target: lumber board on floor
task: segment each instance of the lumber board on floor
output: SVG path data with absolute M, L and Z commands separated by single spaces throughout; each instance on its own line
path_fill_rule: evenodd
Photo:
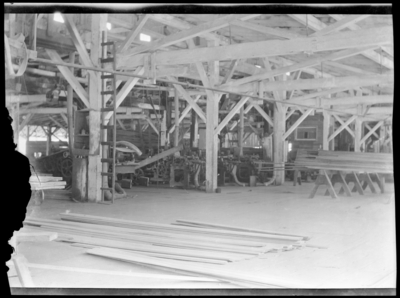
M 70 220 L 84 222 L 89 222 L 97 224 L 111 225 L 119 227 L 139 227 L 142 229 L 149 229 L 167 231 L 178 233 L 201 234 L 213 235 L 221 237 L 225 237 L 240 238 L 248 240 L 265 241 L 272 239 L 280 240 L 297 241 L 298 237 L 285 236 L 275 235 L 263 235 L 255 233 L 242 232 L 226 231 L 217 231 L 214 229 L 203 229 L 201 230 L 193 228 L 169 225 L 165 224 L 160 224 L 145 222 L 133 221 L 111 218 L 78 214 L 68 213 L 61 213 L 60 215 L 61 219 L 66 220 Z
M 23 255 L 17 254 L 12 257 L 12 259 L 13 263 L 17 272 L 19 280 L 20 280 L 22 287 L 35 287 L 35 285 L 32 278 L 29 270 L 27 266 L 27 261 L 26 259 Z
M 224 239 L 213 237 L 205 237 L 193 235 L 179 234 L 172 234 L 170 233 L 166 234 L 162 234 L 150 231 L 151 232 L 146 231 L 134 230 L 112 227 L 102 226 L 100 230 L 98 225 L 78 223 L 63 224 L 64 222 L 57 221 L 51 220 L 38 220 L 34 218 L 30 218 L 25 220 L 25 224 L 34 224 L 44 226 L 49 226 L 61 228 L 68 228 L 74 230 L 81 231 L 85 231 L 97 233 L 104 233 L 103 231 L 108 230 L 110 235 L 110 233 L 124 237 L 137 237 L 152 237 L 151 239 L 157 239 L 153 237 L 163 236 L 162 239 L 176 240 L 182 239 L 195 241 L 200 242 L 205 241 L 218 243 L 231 245 L 246 246 L 262 247 L 266 242 L 249 240 L 231 239 Z M 288 240 L 273 239 L 271 241 L 288 243 Z M 139 233 L 144 235 L 138 235 Z
M 194 227 L 204 227 L 220 229 L 225 229 L 235 231 L 239 231 L 255 233 L 268 234 L 286 236 L 298 237 L 304 239 L 304 238 L 308 239 L 310 238 L 309 236 L 299 235 L 284 233 L 273 231 L 262 230 L 252 229 L 240 228 L 240 227 L 215 224 L 208 223 L 196 221 L 180 220 L 176 220 L 176 221 L 179 225 L 180 223 L 187 224 Z
M 133 244 L 128 242 L 102 239 L 91 239 L 87 237 L 73 237 L 72 239 L 60 238 L 59 237 L 59 241 L 75 243 L 79 243 L 105 247 L 116 248 L 134 251 L 139 252 L 149 252 L 183 256 L 190 257 L 205 258 L 219 260 L 231 261 L 243 259 L 248 259 L 255 256 L 246 255 L 242 254 L 236 254 L 225 252 L 206 252 L 202 251 L 192 250 L 177 248 L 176 249 L 157 247 L 152 245 L 140 244 Z
M 113 249 L 102 249 L 96 248 L 87 250 L 86 253 L 127 262 L 131 262 L 140 264 L 172 269 L 177 270 L 191 274 L 195 274 L 208 277 L 216 278 L 220 280 L 247 286 L 248 287 L 259 287 L 263 288 L 272 286 L 286 288 L 295 288 L 308 287 L 306 285 L 279 279 L 272 277 L 248 275 L 235 273 L 227 269 L 224 270 L 196 265 L 173 261 L 162 260 L 133 253 L 128 253 Z
M 63 179 L 63 177 L 57 177 L 43 176 L 39 176 L 39 178 L 33 175 L 32 177 L 31 175 L 29 182 L 51 182 L 62 181 Z
M 66 181 L 58 181 L 56 182 L 30 182 L 30 185 L 35 187 L 39 187 L 44 186 L 42 187 L 59 186 L 64 186 L 66 185 Z
M 171 238 L 171 239 L 159 237 L 145 236 L 133 236 L 124 234 L 112 233 L 105 233 L 99 232 L 99 229 L 93 230 L 76 229 L 65 227 L 60 227 L 52 225 L 46 225 L 36 222 L 25 221 L 24 224 L 32 224 L 42 227 L 38 229 L 44 229 L 48 231 L 55 231 L 63 235 L 65 234 L 74 236 L 79 235 L 109 239 L 143 243 L 150 243 L 156 245 L 163 245 L 168 244 L 185 246 L 186 247 L 203 248 L 211 250 L 215 250 L 215 249 L 224 251 L 227 250 L 237 253 L 258 254 L 264 251 L 264 246 L 259 247 L 257 246 L 241 246 L 222 243 L 211 243 L 203 240 L 197 241 L 190 239 L 177 239 Z
M 31 185 L 31 189 L 34 190 L 40 190 L 55 189 L 65 189 L 65 185 L 57 186 L 37 186 Z

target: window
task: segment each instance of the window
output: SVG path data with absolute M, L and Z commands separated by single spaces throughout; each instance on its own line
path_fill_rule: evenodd
M 316 140 L 317 134 L 317 128 L 315 127 L 298 127 L 296 130 L 296 140 Z
M 151 37 L 148 35 L 141 33 L 140 34 L 140 40 L 143 41 L 149 42 L 151 41 Z

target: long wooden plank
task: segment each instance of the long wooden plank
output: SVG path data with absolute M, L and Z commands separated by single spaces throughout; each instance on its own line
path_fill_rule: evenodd
M 146 239 L 143 237 L 135 237 L 135 239 L 125 238 L 119 238 L 112 234 L 108 235 L 101 235 L 93 234 L 93 232 L 86 232 L 65 230 L 60 228 L 51 227 L 47 227 L 35 228 L 39 230 L 53 231 L 59 233 L 60 237 L 66 237 L 70 239 L 77 236 L 89 237 L 96 239 L 103 239 L 117 241 L 122 241 L 134 244 L 150 244 L 157 247 L 180 248 L 194 250 L 199 250 L 213 252 L 217 251 L 227 253 L 238 253 L 255 256 L 269 251 L 271 246 L 274 247 L 278 247 L 285 244 L 269 244 L 261 249 L 251 248 L 250 247 L 245 249 L 239 246 L 225 245 L 212 243 L 208 245 L 205 241 L 197 243 L 185 240 L 168 240 L 160 238 L 158 239 Z
M 212 48 L 200 48 L 159 53 L 156 57 L 155 65 L 171 65 L 220 60 L 228 60 L 264 57 L 284 55 L 291 55 L 297 52 L 312 51 L 314 52 L 373 46 L 389 45 L 393 43 L 393 28 L 390 26 L 337 33 L 326 36 L 293 39 L 291 40 L 274 40 L 237 44 Z M 132 57 L 119 56 L 117 68 L 122 66 L 129 65 L 132 67 L 143 65 L 145 54 L 139 54 Z
M 61 213 L 60 215 L 61 219 L 66 220 L 71 220 L 75 221 L 84 222 L 103 223 L 109 225 L 113 225 L 121 227 L 130 227 L 151 228 L 174 232 L 189 233 L 192 235 L 199 234 L 206 234 L 210 236 L 227 237 L 238 237 L 242 239 L 251 239 L 259 241 L 273 239 L 285 240 L 294 241 L 299 240 L 295 237 L 283 236 L 271 236 L 248 233 L 240 232 L 236 232 L 226 231 L 222 232 L 216 231 L 212 229 L 204 229 L 200 231 L 196 229 L 181 227 L 170 225 L 125 220 L 87 215 L 67 213 Z
M 88 244 L 98 246 L 114 248 L 121 249 L 143 253 L 145 252 L 152 253 L 157 253 L 169 255 L 176 255 L 190 257 L 209 259 L 224 261 L 230 261 L 248 259 L 254 256 L 240 254 L 236 254 L 225 252 L 210 252 L 193 250 L 178 248 L 172 248 L 158 247 L 153 245 L 139 244 L 133 244 L 128 242 L 120 241 L 100 239 L 94 239 L 87 237 L 73 237 L 73 239 L 60 239 L 60 241 L 67 242 Z
M 105 249 L 91 249 L 85 252 L 89 254 L 131 262 L 162 267 L 166 267 L 171 269 L 180 270 L 193 274 L 211 277 L 225 281 L 243 284 L 248 284 L 249 287 L 266 287 L 270 286 L 299 288 L 300 287 L 305 287 L 305 285 L 292 282 L 283 281 L 276 278 L 263 276 L 262 278 L 258 276 L 233 273 L 232 271 L 207 268 L 201 266 L 184 264 L 181 262 L 175 262 L 157 259 L 150 257 L 141 256 L 137 254 L 121 252 L 117 250 Z
M 175 153 L 183 149 L 183 145 L 182 144 L 162 152 L 158 154 L 146 159 L 141 161 L 138 165 L 134 166 L 116 166 L 116 169 L 117 173 L 123 173 L 123 169 L 127 170 L 126 171 L 125 173 L 132 173 L 137 169 L 141 168 L 156 161 L 164 158 Z
M 300 235 L 294 234 L 283 233 L 275 231 L 262 230 L 254 229 L 248 229 L 235 226 L 231 226 L 212 223 L 201 222 L 199 221 L 177 220 L 176 221 L 177 223 L 190 224 L 193 226 L 212 228 L 223 229 L 246 232 L 257 233 L 268 234 L 277 235 L 288 236 L 292 236 L 296 237 L 303 238 L 306 240 L 310 238 L 309 236 Z
M 55 189 L 65 189 L 65 188 L 64 184 L 63 186 L 33 186 L 32 184 L 31 189 L 34 190 L 40 190 Z
M 82 215 L 78 214 L 76 215 L 69 213 L 68 214 L 62 213 L 60 215 L 61 219 L 67 220 L 68 219 L 82 222 L 103 223 L 109 225 L 114 225 L 122 227 L 127 227 L 129 228 L 138 227 L 142 229 L 148 228 L 151 229 L 151 228 L 158 229 L 163 231 L 188 233 L 192 235 L 198 234 L 200 235 L 202 234 L 210 236 L 216 236 L 221 237 L 223 236 L 228 237 L 228 236 L 245 240 L 246 238 L 250 238 L 245 241 L 252 239 L 259 241 L 264 240 L 268 240 L 271 238 L 282 240 L 294 241 L 299 240 L 295 237 L 277 236 L 264 236 L 257 234 L 238 232 L 232 232 L 228 231 L 222 232 L 216 231 L 212 229 L 204 229 L 200 231 L 196 229 L 180 227 L 170 225 L 142 222 L 121 220 L 109 218 L 95 217 L 97 216 Z
M 46 223 L 30 220 L 26 220 L 23 225 L 29 225 L 29 228 L 58 232 L 62 238 L 62 236 L 69 237 L 84 236 L 128 242 L 146 244 L 151 244 L 157 246 L 172 246 L 191 249 L 198 249 L 214 251 L 219 251 L 252 255 L 257 255 L 267 250 L 264 249 L 270 245 L 278 245 L 275 243 L 271 244 L 263 243 L 259 244 L 254 242 L 233 242 L 228 240 L 211 238 L 205 239 L 199 237 L 190 239 L 187 237 L 180 235 L 174 235 L 167 237 L 164 234 L 161 238 L 157 235 L 135 234 L 133 236 L 129 234 L 116 231 L 112 232 L 106 231 L 108 227 L 102 226 L 103 231 L 96 229 L 53 224 L 54 223 Z M 247 245 L 241 245 L 239 244 L 249 244 Z M 282 244 L 287 244 L 287 241 Z

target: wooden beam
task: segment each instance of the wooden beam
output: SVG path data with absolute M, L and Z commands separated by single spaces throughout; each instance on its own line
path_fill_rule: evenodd
M 130 77 L 129 79 L 118 93 L 117 95 L 115 104 L 117 109 L 119 107 L 126 97 L 128 95 L 139 80 L 139 78 Z M 134 73 L 135 74 L 139 75 L 143 75 L 144 71 L 144 67 L 139 67 L 141 68 L 136 69 Z M 112 112 L 108 112 L 105 117 L 105 118 L 106 124 L 112 116 Z
M 142 16 L 141 15 L 140 19 L 136 25 L 126 37 L 122 44 L 118 47 L 117 52 L 118 53 L 122 53 L 128 50 L 129 47 L 137 36 L 138 36 L 142 29 L 145 24 L 149 18 L 150 17 L 146 14 Z
M 73 108 L 73 90 L 72 86 L 68 83 L 67 90 L 67 119 L 64 118 L 64 113 L 61 113 L 61 115 L 66 123 L 67 123 L 68 129 L 68 141 L 70 156 L 73 156 L 74 140 L 74 129 L 75 123 L 74 125 Z M 75 60 L 75 52 L 71 52 L 69 55 L 69 62 L 74 64 Z M 69 69 L 72 74 L 74 72 L 74 68 L 70 67 L 72 68 Z
M 288 40 L 274 40 L 236 44 L 214 48 L 198 48 L 186 50 L 173 51 L 158 53 L 155 60 L 157 65 L 167 65 L 184 64 L 198 62 L 226 60 L 243 59 L 284 55 L 291 55 L 297 52 L 310 51 L 316 52 L 323 51 L 365 47 L 374 46 L 391 45 L 393 42 L 393 28 L 389 26 L 376 28 L 366 29 L 355 31 L 341 32 L 326 36 L 303 38 Z M 139 54 L 132 57 L 128 56 L 119 55 L 117 68 L 130 65 L 131 67 L 143 65 L 145 56 L 150 54 Z
M 226 126 L 235 114 L 239 112 L 239 111 L 243 106 L 249 99 L 249 97 L 244 96 L 246 97 L 242 97 L 240 101 L 233 107 L 225 118 L 221 121 L 217 127 L 214 132 L 215 135 L 218 135 L 222 129 Z
M 315 92 L 300 96 L 292 98 L 289 102 L 295 102 L 302 103 L 307 99 L 311 99 L 311 98 L 327 96 L 333 94 L 341 92 L 348 90 L 348 88 L 333 88 L 331 89 L 325 90 L 323 91 Z
M 273 126 L 273 121 L 269 115 L 264 111 L 262 107 L 256 104 L 253 104 L 253 106 L 267 122 L 272 126 Z
M 364 125 L 370 132 L 372 129 L 365 121 Z M 372 134 L 377 138 L 380 139 L 380 137 L 374 130 Z
M 343 120 L 337 115 L 336 114 L 332 114 L 333 117 L 343 126 L 345 124 Z M 345 128 L 354 139 L 355 135 L 353 131 L 347 126 Z
M 240 109 L 239 116 L 238 137 L 238 142 L 239 152 L 239 156 L 243 156 L 243 145 L 244 121 L 244 113 L 243 105 Z
M 100 147 L 101 135 L 100 125 L 102 124 L 102 119 L 100 109 L 102 108 L 101 97 L 102 86 L 101 83 L 100 72 L 93 71 L 89 73 L 89 101 L 90 105 L 89 116 L 89 145 L 88 168 L 88 180 L 87 185 L 88 201 L 94 203 L 102 200 L 101 192 L 102 182 L 102 176 L 99 174 L 102 172 L 101 153 Z M 100 59 L 102 56 L 101 46 L 103 33 L 106 34 L 107 14 L 93 14 L 91 22 L 91 32 L 90 55 L 90 59 L 86 56 L 80 56 L 84 65 L 92 65 L 95 67 L 100 67 Z M 87 52 L 84 47 L 80 52 Z
M 310 108 L 305 111 L 302 116 L 298 118 L 296 122 L 283 134 L 283 140 L 287 140 L 286 139 L 303 121 L 315 110 Z
M 46 101 L 46 94 L 28 95 L 22 95 L 24 94 L 16 95 L 10 94 L 6 96 L 8 100 L 8 102 L 13 103 L 18 103 L 16 102 L 23 103 L 30 103 L 34 102 L 45 103 Z
M 27 114 L 24 119 L 21 123 L 18 128 L 19 132 L 23 131 L 22 130 L 29 122 L 33 117 L 33 114 Z
M 204 113 L 200 107 L 197 104 L 190 96 L 187 92 L 182 86 L 177 84 L 173 84 L 174 86 L 184 98 L 193 109 L 194 109 L 201 119 L 206 122 L 206 117 Z M 178 81 L 174 78 L 170 76 L 167 76 L 168 80 L 174 81 L 176 82 Z
M 79 54 L 80 61 L 81 61 L 83 65 L 90 67 L 94 67 L 94 65 L 99 63 L 96 61 L 92 61 L 91 57 L 89 57 L 89 55 L 86 49 L 86 47 L 82 39 L 76 26 L 73 21 L 72 15 L 64 14 L 63 13 L 63 17 L 65 18 L 65 24 L 70 34 L 72 40 Z M 95 76 L 96 75 L 94 71 L 88 70 L 88 71 L 91 76 Z M 92 34 L 93 36 L 93 31 Z
M 362 55 L 379 64 L 381 64 L 385 67 L 389 69 L 394 69 L 394 66 L 393 61 L 387 58 L 382 55 L 377 53 L 374 51 L 368 51 L 362 54 Z M 362 28 L 356 24 L 351 24 L 351 25 L 347 27 L 351 30 L 358 30 Z M 330 15 L 330 16 L 338 21 L 339 21 L 346 17 L 343 15 Z
M 285 177 L 284 171 L 277 168 L 284 168 L 284 141 L 283 136 L 285 132 L 285 111 L 282 106 L 279 108 L 280 103 L 274 103 L 274 115 L 273 120 L 274 124 L 273 133 L 273 161 L 276 168 L 274 169 L 275 183 L 277 185 L 281 185 L 284 183 Z M 269 82 L 272 83 L 274 82 Z
M 354 129 L 354 152 L 361 152 L 361 148 L 363 144 L 362 139 L 363 129 L 363 124 L 361 119 L 359 118 L 361 117 L 357 117 L 355 120 Z M 358 105 L 357 106 L 357 114 L 359 115 L 363 115 L 366 109 L 365 105 L 360 104 Z
M 383 85 L 392 86 L 394 79 L 394 75 L 369 75 L 365 76 L 357 76 L 335 77 L 330 78 L 308 79 L 304 79 L 293 81 L 285 81 L 265 82 L 264 85 L 265 91 L 273 91 L 296 90 L 314 89 L 333 88 L 344 88 L 349 89 L 358 87 L 378 85 L 385 86 Z M 247 92 L 253 90 L 254 86 L 251 82 L 243 85 L 230 87 L 225 89 L 232 92 Z
M 87 107 L 89 107 L 89 97 L 86 91 L 81 85 L 71 71 L 65 66 L 61 66 L 57 65 L 57 67 L 67 81 L 68 82 L 85 105 Z M 48 49 L 45 49 L 47 54 L 49 55 L 51 60 L 57 62 L 63 62 L 63 61 L 56 51 Z
M 153 43 L 148 46 L 137 47 L 128 53 L 130 55 L 135 55 L 144 52 L 154 51 L 160 48 L 169 46 L 192 38 L 209 32 L 218 30 L 229 25 L 230 22 L 237 19 L 245 20 L 259 16 L 259 14 L 247 15 L 231 14 L 193 27 L 189 29 L 183 30 L 165 37 L 158 41 Z
M 64 126 L 52 117 L 53 116 L 48 115 L 48 118 L 58 126 L 63 129 L 66 130 L 66 127 Z
M 373 95 L 371 96 L 363 96 L 345 97 L 330 99 L 323 99 L 322 101 L 322 105 L 354 105 L 361 104 L 370 105 L 375 104 L 390 103 L 394 104 L 394 100 L 393 95 Z
M 157 128 L 153 122 L 149 117 L 145 117 L 145 119 L 156 133 L 158 136 L 159 134 L 159 132 Z
M 321 30 L 317 31 L 309 36 L 320 36 L 332 33 L 341 30 L 350 26 L 370 16 L 371 15 L 350 15 L 326 27 Z
M 255 31 L 269 35 L 272 35 L 288 39 L 300 38 L 304 36 L 301 35 L 293 32 L 289 30 L 277 29 L 269 27 L 267 27 L 252 23 L 238 20 L 236 21 L 231 22 L 231 25 L 237 26 Z
M 221 85 L 222 85 L 228 82 L 231 78 L 238 64 L 239 60 L 236 59 L 231 62 L 229 67 L 221 83 Z
M 312 58 L 308 60 L 279 68 L 272 71 L 268 69 L 266 72 L 236 80 L 232 81 L 224 86 L 221 85 L 220 88 L 226 88 L 230 86 L 234 86 L 241 85 L 254 81 L 263 80 L 279 75 L 291 72 L 318 65 L 320 65 L 322 62 L 331 60 L 332 61 L 350 57 L 361 53 L 366 50 L 371 49 L 371 47 L 364 47 L 362 48 L 348 49 L 344 50 L 331 54 L 327 55 L 323 57 Z
M 29 113 L 34 114 L 55 114 L 66 113 L 68 109 L 64 108 L 47 108 L 43 107 L 44 108 L 21 109 L 19 113 L 21 114 L 25 114 Z
M 323 29 L 327 27 L 327 25 L 320 21 L 316 18 L 311 15 L 298 15 L 290 14 L 287 16 L 289 16 L 301 23 L 301 24 L 306 25 L 310 28 L 315 31 L 318 31 Z M 380 55 L 372 50 L 362 53 L 362 55 L 378 63 L 381 61 L 383 62 L 382 65 L 388 68 L 393 69 L 393 62 L 386 58 Z M 329 15 L 333 18 L 337 20 L 340 20 L 344 18 L 344 16 L 336 15 Z M 358 30 L 361 28 L 357 25 L 354 24 L 347 27 L 352 30 L 356 29 Z
M 384 124 L 384 121 L 380 121 L 371 129 L 370 130 L 361 140 L 360 143 L 364 143 L 371 135 L 375 133 L 376 130 Z
M 334 132 L 333 132 L 328 139 L 328 141 L 329 141 L 333 140 L 335 136 L 336 136 L 352 122 L 358 117 L 354 115 L 351 117 L 343 124 Z

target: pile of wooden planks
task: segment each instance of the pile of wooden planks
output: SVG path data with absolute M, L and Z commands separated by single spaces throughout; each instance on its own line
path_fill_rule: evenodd
M 32 190 L 36 190 L 55 189 L 64 189 L 66 185 L 66 181 L 63 181 L 63 177 L 56 177 L 45 175 L 47 176 L 36 176 L 34 173 L 30 178 L 29 182 Z
M 300 248 L 309 237 L 300 235 L 278 233 L 278 232 L 218 227 L 214 226 L 195 227 L 134 221 L 71 213 L 60 213 L 61 221 L 57 220 L 33 218 L 27 218 L 24 222 L 24 226 L 34 229 L 59 233 L 56 241 L 70 243 L 75 246 L 90 248 L 90 253 L 105 256 L 112 250 L 113 254 L 107 257 L 118 259 L 114 256 L 123 256 L 122 260 L 135 262 L 139 259 L 148 261 L 153 265 L 158 262 L 161 267 L 170 262 L 174 266 L 174 261 L 184 265 L 188 272 L 193 264 L 223 265 L 234 262 L 253 259 L 268 252 L 282 251 Z M 187 225 L 194 223 L 178 221 L 177 223 Z M 211 277 L 211 275 L 205 274 L 204 276 Z M 256 282 L 251 284 L 260 284 Z
M 334 198 L 338 197 L 334 189 L 335 183 L 340 183 L 341 187 L 339 194 L 345 193 L 347 196 L 351 196 L 351 192 L 359 192 L 362 196 L 368 185 L 373 193 L 377 193 L 372 182 L 374 179 L 383 194 L 385 179 L 383 174 L 393 174 L 393 155 L 384 153 L 345 152 L 339 151 L 331 151 L 321 150 L 314 154 L 304 151 L 300 152 L 296 158 L 295 162 L 295 166 L 299 168 L 307 168 L 320 170 L 320 174 L 315 182 L 315 186 L 311 192 L 310 198 L 314 197 L 319 186 L 326 185 L 327 187 L 326 195 L 330 194 Z M 354 187 L 351 191 L 348 185 L 349 182 L 354 182 Z

